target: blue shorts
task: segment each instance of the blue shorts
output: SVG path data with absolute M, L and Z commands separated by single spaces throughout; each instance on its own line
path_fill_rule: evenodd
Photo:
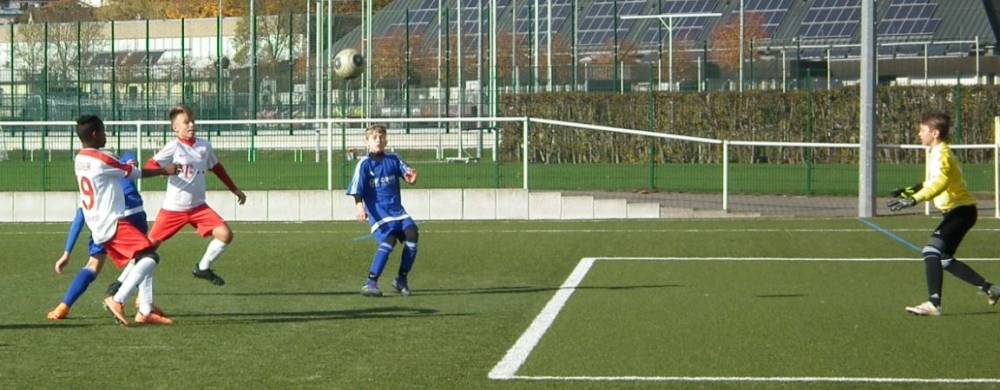
M 140 212 L 126 217 L 124 218 L 127 220 L 139 230 L 142 234 L 148 234 L 148 224 L 146 212 Z M 98 255 L 105 255 L 106 251 L 102 245 L 94 243 L 92 236 L 88 239 L 89 252 L 89 256 L 94 257 Z
M 377 244 L 380 244 L 390 237 L 396 237 L 398 241 L 405 241 L 405 237 L 404 233 L 406 229 L 413 227 L 416 228 L 416 223 L 410 218 L 406 218 L 401 220 L 387 222 L 380 225 L 376 231 L 371 233 Z

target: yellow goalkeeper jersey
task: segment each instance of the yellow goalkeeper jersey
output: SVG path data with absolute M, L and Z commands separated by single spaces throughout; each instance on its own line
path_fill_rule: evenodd
M 926 179 L 923 183 L 923 188 L 914 195 L 913 199 L 919 202 L 932 199 L 935 206 L 943 212 L 948 212 L 956 207 L 977 204 L 967 189 L 962 170 L 958 162 L 954 157 L 948 144 L 941 142 L 927 151 L 926 174 Z

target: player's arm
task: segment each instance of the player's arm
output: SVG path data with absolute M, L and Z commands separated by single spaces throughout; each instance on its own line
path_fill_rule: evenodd
M 931 174 L 929 179 L 922 183 L 922 188 L 914 194 L 912 198 L 917 202 L 921 202 L 935 197 L 943 192 L 946 188 L 950 179 L 949 173 L 951 167 L 950 156 L 942 153 L 940 162 L 937 166 L 938 170 L 935 174 Z
M 356 205 L 356 220 L 362 222 L 367 221 L 368 217 L 364 204 L 363 198 L 359 195 L 355 195 L 354 197 Z
M 69 233 L 68 231 L 63 255 L 56 261 L 54 269 L 57 274 L 61 274 L 66 265 L 68 265 L 70 259 L 70 255 L 82 230 L 84 223 L 84 217 L 82 208 L 77 208 L 75 216 L 71 223 Z
M 365 177 L 363 164 L 367 160 L 362 160 L 357 163 L 350 183 L 347 187 L 346 195 L 354 197 L 356 208 L 356 221 L 367 221 L 368 216 L 364 206 L 363 196 Z
M 156 176 L 169 176 L 176 175 L 180 169 L 178 164 L 173 163 L 162 166 L 153 160 L 149 160 L 146 165 L 141 170 L 140 178 L 144 178 Z
M 412 185 L 416 183 L 417 179 L 417 171 L 413 168 L 409 166 L 400 158 L 399 161 L 403 179 L 408 183 Z
M 176 141 L 169 142 L 146 162 L 142 170 L 142 177 L 160 176 L 168 176 L 176 174 L 181 170 L 181 166 L 173 162 L 173 155 L 176 149 Z M 159 169 L 174 169 L 174 172 L 165 172 L 158 174 L 155 171 Z M 147 176 L 147 170 L 151 173 Z
M 224 183 L 231 192 L 237 196 L 238 200 L 238 204 L 243 205 L 246 200 L 246 196 L 235 184 L 223 166 L 221 162 L 215 164 L 210 170 Z

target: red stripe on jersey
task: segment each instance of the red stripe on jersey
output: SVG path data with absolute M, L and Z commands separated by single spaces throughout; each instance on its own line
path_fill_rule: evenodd
M 131 176 L 134 167 L 128 164 L 124 164 L 111 156 L 95 149 L 81 149 L 78 154 L 79 155 L 95 158 L 112 167 L 123 170 L 127 173 L 127 176 Z

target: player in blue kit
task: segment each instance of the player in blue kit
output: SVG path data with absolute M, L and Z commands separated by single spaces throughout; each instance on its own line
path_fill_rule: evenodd
M 61 303 L 54 309 L 47 314 L 47 319 L 56 321 L 66 318 L 71 307 L 97 277 L 103 267 L 106 252 L 103 246 L 94 243 L 92 237 L 88 240 L 89 246 L 89 258 L 86 266 L 79 271 L 69 286 Z M 131 179 L 121 179 L 125 200 L 126 209 L 123 218 L 127 220 L 143 234 L 148 232 L 147 216 L 143 207 L 143 200 Z M 82 208 L 78 208 L 67 237 L 63 255 L 57 261 L 55 265 L 55 272 L 60 275 L 69 262 L 71 253 L 73 249 L 85 223 Z M 131 260 L 123 269 L 117 281 L 109 285 L 106 295 L 112 295 L 116 292 L 134 265 Z M 150 299 L 151 322 L 159 322 L 163 314 L 159 308 L 152 304 Z M 136 166 L 138 161 L 131 152 L 125 152 L 120 160 L 121 163 Z M 140 286 L 140 291 L 150 286 Z
M 416 183 L 417 172 L 406 164 L 396 153 L 386 153 L 387 131 L 385 125 L 373 125 L 367 129 L 365 139 L 370 154 L 361 159 L 356 166 L 352 180 L 347 190 L 347 195 L 354 196 L 357 208 L 356 219 L 360 221 L 368 221 L 372 235 L 378 245 L 378 249 L 374 255 L 366 283 L 362 288 L 361 295 L 371 297 L 379 297 L 383 295 L 378 287 L 377 282 L 385 267 L 389 257 L 398 241 L 403 241 L 404 245 L 398 274 L 392 284 L 400 295 L 409 296 L 410 292 L 407 278 L 417 256 L 418 230 L 415 223 L 402 206 L 399 177 L 411 185 Z

